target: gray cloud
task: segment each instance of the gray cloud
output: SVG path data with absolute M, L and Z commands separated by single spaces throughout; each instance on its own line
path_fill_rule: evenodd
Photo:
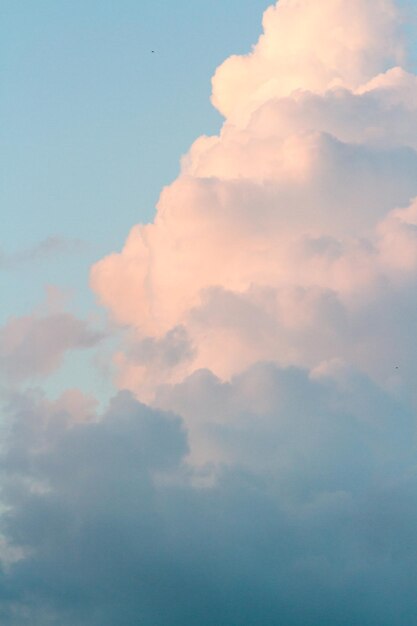
M 338 364 L 310 377 L 303 369 L 284 370 L 262 363 L 226 384 L 207 372 L 199 372 L 180 385 L 165 389 L 159 400 L 183 414 L 192 438 L 196 434 L 189 425 L 194 419 L 204 431 L 206 445 L 223 446 L 228 463 L 218 462 L 217 467 L 191 467 L 187 462 L 188 448 L 184 426 L 173 414 L 139 404 L 127 391 L 117 395 L 104 415 L 82 423 L 72 421 L 70 411 L 59 411 L 38 394 L 15 396 L 9 404 L 9 436 L 3 457 L 3 501 L 7 507 L 1 527 L 10 548 L 24 550 L 23 559 L 4 565 L 1 604 L 5 624 L 105 626 L 184 626 L 279 624 L 287 626 L 349 625 L 390 626 L 415 623 L 417 604 L 412 581 L 416 578 L 417 509 L 413 415 L 365 377 Z M 201 487 L 201 479 L 212 470 L 216 477 Z

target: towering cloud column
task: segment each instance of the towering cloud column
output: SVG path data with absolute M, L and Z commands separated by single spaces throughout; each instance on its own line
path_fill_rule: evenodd
M 153 224 L 133 226 L 122 252 L 108 256 L 92 267 L 91 285 L 116 322 L 131 328 L 124 347 L 116 357 L 119 384 L 132 390 L 141 398 L 151 400 L 159 384 L 180 382 L 197 369 L 208 368 L 224 381 L 257 362 L 266 360 L 282 365 L 295 365 L 315 370 L 334 360 L 349 362 L 386 386 L 392 385 L 394 367 L 401 362 L 405 383 L 417 374 L 417 356 L 410 339 L 416 335 L 417 207 L 413 200 L 417 193 L 417 77 L 407 71 L 399 13 L 391 0 L 281 0 L 264 13 L 262 36 L 248 55 L 230 57 L 215 71 L 212 102 L 226 118 L 218 136 L 198 138 L 184 157 L 180 177 L 162 191 Z

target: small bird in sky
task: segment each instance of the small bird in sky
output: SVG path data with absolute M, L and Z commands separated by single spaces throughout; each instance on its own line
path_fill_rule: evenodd
M 151 53 L 155 53 L 155 51 L 153 50 L 151 50 Z

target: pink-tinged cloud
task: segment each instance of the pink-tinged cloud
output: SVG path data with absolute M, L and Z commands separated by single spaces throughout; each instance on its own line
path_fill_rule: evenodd
M 17 318 L 11 318 L 0 330 L 0 372 L 3 378 L 12 383 L 19 383 L 29 379 L 41 379 L 55 370 L 61 363 L 64 355 L 67 351 L 75 349 L 87 349 L 96 345 L 103 338 L 103 334 L 92 330 L 86 322 L 66 313 L 54 313 L 49 315 L 30 315 Z
M 125 347 L 115 356 L 119 385 L 133 390 L 140 398 L 150 399 L 160 383 L 178 383 L 198 368 L 207 368 L 225 380 L 260 360 L 311 368 L 335 358 L 352 363 L 382 383 L 391 386 L 395 364 L 404 364 L 402 376 L 411 381 L 417 372 L 417 356 L 410 346 L 417 331 L 414 312 L 417 301 L 413 295 L 417 280 L 417 215 L 417 78 L 406 69 L 400 16 L 393 2 L 386 0 L 282 0 L 264 13 L 264 32 L 249 55 L 231 57 L 216 71 L 213 81 L 213 102 L 226 118 L 218 136 L 198 138 L 183 159 L 180 177 L 162 191 L 153 224 L 133 226 L 122 252 L 104 258 L 92 268 L 91 285 L 115 321 L 130 329 Z M 176 358 L 170 358 L 174 341 Z
M 213 103 L 226 118 L 239 125 L 244 125 L 252 113 L 265 103 L 273 99 L 290 95 L 298 90 L 322 93 L 335 87 L 344 87 L 350 90 L 357 88 L 392 64 L 400 62 L 404 54 L 403 45 L 398 36 L 399 16 L 392 0 L 353 0 L 348 3 L 343 0 L 281 0 L 275 5 L 266 10 L 263 19 L 263 34 L 250 54 L 243 56 L 232 56 L 219 67 L 213 79 Z

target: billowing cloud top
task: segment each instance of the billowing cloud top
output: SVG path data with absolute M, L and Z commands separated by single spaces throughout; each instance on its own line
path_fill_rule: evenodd
M 276 6 L 272 6 L 265 12 L 263 22 L 264 33 L 251 54 L 245 57 L 232 56 L 217 71 L 213 81 L 213 103 L 225 117 L 234 123 L 245 125 L 251 114 L 272 99 L 288 96 L 299 90 L 323 93 L 330 89 L 339 87 L 355 90 L 388 67 L 400 61 L 403 55 L 403 48 L 397 36 L 398 18 L 391 0 L 353 0 L 347 3 L 342 0 L 331 0 L 324 2 L 313 0 L 281 0 Z
M 219 136 L 199 137 L 183 159 L 181 175 L 162 192 L 153 224 L 133 227 L 122 252 L 103 259 L 92 270 L 91 285 L 116 320 L 132 329 L 125 349 L 116 356 L 120 385 L 134 391 L 140 398 L 151 399 L 160 383 L 176 383 L 200 368 L 208 368 L 225 380 L 261 359 L 313 369 L 334 358 L 352 363 L 384 385 L 397 385 L 395 366 L 402 364 L 401 375 L 411 380 L 417 371 L 416 353 L 409 344 L 416 331 L 413 290 L 417 266 L 417 203 L 417 77 L 404 69 L 405 57 L 399 13 L 391 0 L 282 0 L 265 11 L 261 39 L 247 56 L 232 56 L 218 68 L 213 79 L 213 103 L 226 118 Z

